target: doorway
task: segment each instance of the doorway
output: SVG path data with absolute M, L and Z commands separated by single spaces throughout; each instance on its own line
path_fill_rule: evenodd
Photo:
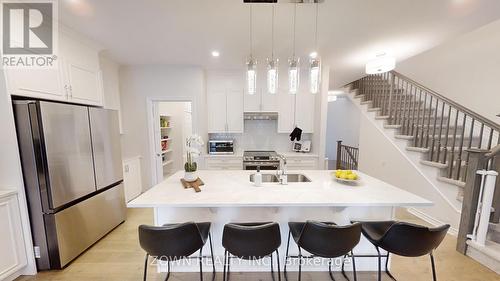
M 358 109 L 349 99 L 346 95 L 342 94 L 328 96 L 328 103 L 327 124 L 326 135 L 326 153 L 325 157 L 328 158 L 328 170 L 336 169 L 337 151 L 337 141 L 342 141 L 344 145 L 347 145 L 355 147 L 359 147 L 359 134 L 361 113 Z
M 169 176 L 180 170 L 183 170 L 184 164 L 186 160 L 186 138 L 192 135 L 193 130 L 192 103 L 191 101 L 152 101 L 152 113 L 153 135 L 152 139 L 153 155 L 153 170 L 155 181 L 153 184 L 159 183 Z

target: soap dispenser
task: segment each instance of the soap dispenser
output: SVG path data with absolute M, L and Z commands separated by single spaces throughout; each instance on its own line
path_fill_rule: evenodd
M 257 186 L 261 186 L 262 184 L 262 175 L 260 170 L 260 166 L 257 166 L 257 171 L 254 175 L 254 185 Z

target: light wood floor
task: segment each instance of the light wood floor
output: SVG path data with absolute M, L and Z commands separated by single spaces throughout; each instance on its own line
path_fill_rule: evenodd
M 42 272 L 35 276 L 22 276 L 16 281 L 43 280 L 51 281 L 68 280 L 76 281 L 85 280 L 99 281 L 109 280 L 130 281 L 142 280 L 144 253 L 138 244 L 137 229 L 138 224 L 152 224 L 152 211 L 147 209 L 129 209 L 127 221 L 105 237 L 63 270 L 57 271 Z M 449 235 L 435 254 L 437 263 L 438 279 L 442 281 L 489 281 L 500 280 L 498 275 L 471 259 L 455 251 L 455 238 Z M 432 280 L 429 257 L 415 258 L 394 257 L 392 271 L 398 280 L 425 281 Z M 243 280 L 272 280 L 270 273 L 241 273 L 233 272 L 230 279 L 234 281 Z M 302 274 L 302 281 L 325 281 L 330 280 L 327 272 L 307 273 Z M 186 273 L 174 273 L 169 280 L 177 281 L 186 280 L 198 280 L 198 274 Z M 399 219 L 420 223 L 424 223 L 404 211 L 399 211 L 397 215 Z M 165 275 L 156 273 L 154 267 L 149 268 L 148 280 L 163 280 Z M 376 280 L 376 273 L 358 273 L 358 280 Z M 296 276 L 292 271 L 289 275 L 289 280 L 296 280 Z M 340 273 L 335 275 L 337 280 L 345 280 Z M 211 280 L 211 274 L 207 273 L 204 280 Z M 222 274 L 217 274 L 217 280 L 222 280 Z M 386 276 L 383 280 L 390 280 Z

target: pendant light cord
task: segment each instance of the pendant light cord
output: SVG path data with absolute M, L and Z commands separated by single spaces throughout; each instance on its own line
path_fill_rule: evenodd
M 295 59 L 296 37 L 296 17 L 297 3 L 294 4 L 294 8 L 293 25 L 293 56 Z
M 276 6 L 272 5 L 272 26 L 271 43 L 272 47 L 271 54 L 271 58 L 274 62 L 274 23 L 275 11 L 275 7 Z
M 316 10 L 315 27 L 315 51 L 318 52 L 318 22 L 319 6 L 319 1 L 317 1 L 316 4 Z
M 250 56 L 252 59 L 253 55 L 253 29 L 252 24 L 253 26 L 253 21 L 252 17 L 253 17 L 252 9 L 252 5 L 250 5 Z

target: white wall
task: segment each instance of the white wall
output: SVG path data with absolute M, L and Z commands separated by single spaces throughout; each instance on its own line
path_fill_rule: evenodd
M 343 144 L 351 146 L 358 147 L 359 141 L 360 117 L 360 113 L 356 106 L 352 103 L 350 99 L 342 95 L 338 95 L 336 101 L 328 102 L 327 126 L 326 133 L 326 156 L 330 162 L 337 160 L 337 141 L 342 139 Z
M 143 189 L 150 189 L 152 180 L 151 161 L 148 126 L 147 107 L 147 99 L 164 100 L 191 100 L 193 104 L 193 132 L 197 133 L 207 139 L 206 118 L 205 78 L 203 70 L 199 67 L 183 66 L 128 66 L 120 69 L 120 84 L 122 119 L 123 124 L 122 149 L 124 159 L 136 156 L 142 156 L 142 163 Z
M 500 123 L 500 118 L 494 115 L 500 114 L 500 19 L 471 32 L 449 41 L 430 50 L 399 63 L 396 70 L 427 87 L 496 122 Z
M 0 189 L 12 189 L 17 190 L 23 226 L 23 237 L 25 244 L 28 260 L 28 264 L 24 270 L 19 273 L 26 274 L 36 274 L 36 267 L 33 254 L 31 250 L 33 248 L 31 236 L 31 232 L 24 188 L 23 178 L 14 119 L 11 98 L 6 89 L 7 89 L 4 77 L 4 72 L 0 70 L 0 160 Z M 2 239 L 1 232 L 0 230 L 0 239 Z
M 417 210 L 426 217 L 435 222 L 439 223 L 450 223 L 455 232 L 458 228 L 460 216 L 458 212 L 453 209 L 436 190 L 428 180 L 419 172 L 408 158 L 407 159 L 397 146 L 390 141 L 388 136 L 384 135 L 379 128 L 375 126 L 367 116 L 361 113 L 360 124 L 359 149 L 359 170 L 367 174 L 387 182 L 398 187 L 427 199 L 434 203 L 433 207 L 418 208 Z

